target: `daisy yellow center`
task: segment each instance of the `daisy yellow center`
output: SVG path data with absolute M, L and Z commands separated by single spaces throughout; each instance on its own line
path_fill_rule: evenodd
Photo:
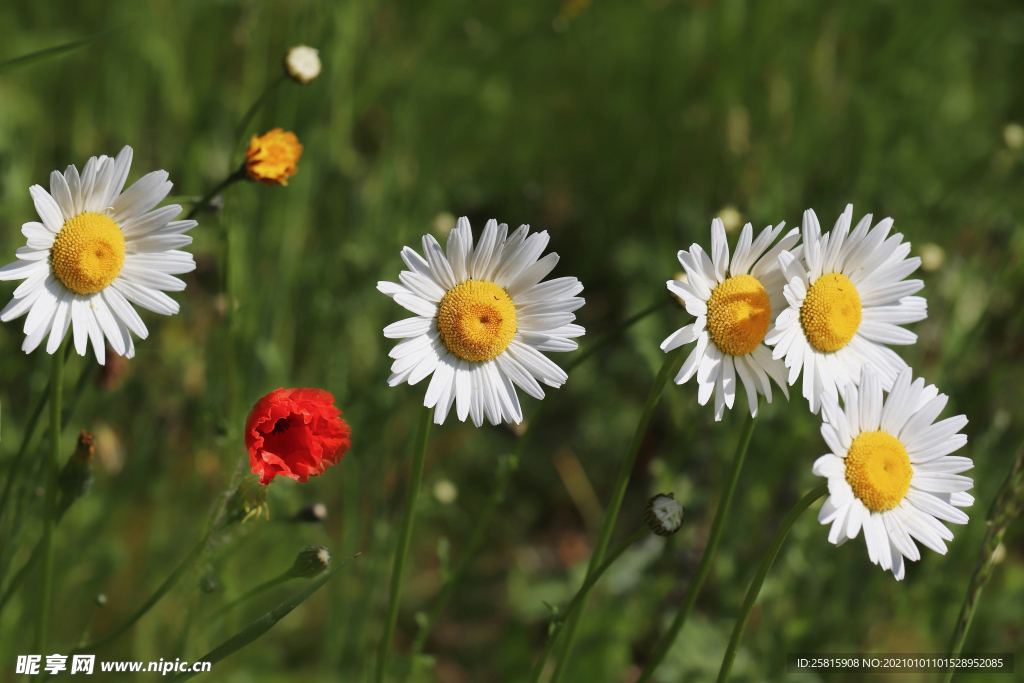
M 51 249 L 51 262 L 55 276 L 69 289 L 79 294 L 89 294 L 101 291 L 115 280 L 122 269 L 125 258 L 125 240 L 122 232 L 115 222 L 105 215 L 89 212 L 85 212 L 67 221 L 58 234 Z
M 845 475 L 855 495 L 870 511 L 879 512 L 895 508 L 908 492 L 912 477 L 912 468 L 906 449 L 898 439 L 883 431 L 864 432 L 854 439 L 845 461 L 846 470 Z
M 492 282 L 469 280 L 446 292 L 439 305 L 438 324 L 441 338 L 447 348 L 459 358 L 470 361 L 484 361 L 497 357 L 509 345 L 517 329 L 517 320 L 515 306 L 505 290 Z
M 831 273 L 822 276 L 810 287 L 800 310 L 800 321 L 809 342 L 818 350 L 824 352 L 832 352 L 840 350 L 848 344 L 858 330 L 862 317 L 862 309 L 860 297 L 853 283 L 841 273 Z
M 771 320 L 771 309 L 767 292 L 758 280 L 746 273 L 726 279 L 713 290 L 707 302 L 707 326 L 711 337 L 718 348 L 724 352 L 736 356 L 745 355 L 753 351 L 766 335 Z

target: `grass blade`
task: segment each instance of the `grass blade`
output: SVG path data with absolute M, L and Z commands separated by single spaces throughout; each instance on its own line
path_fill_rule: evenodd
M 80 39 L 9 59 L 4 61 L 0 61 L 0 73 L 22 66 L 26 66 L 49 58 L 63 55 L 101 40 L 127 28 L 127 25 L 102 32 Z
M 204 662 L 216 663 L 253 642 L 268 631 L 279 621 L 292 611 L 320 588 L 338 571 L 348 563 L 346 562 L 331 570 L 302 590 L 274 609 L 253 622 L 197 661 Z M 184 672 L 171 681 L 184 681 L 194 676 L 196 672 Z

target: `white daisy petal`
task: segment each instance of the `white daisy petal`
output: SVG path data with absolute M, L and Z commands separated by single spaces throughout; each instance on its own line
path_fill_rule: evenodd
M 729 251 L 724 224 L 720 218 L 714 218 L 712 225 L 711 239 L 712 243 L 712 261 L 717 282 L 720 283 L 724 281 L 729 267 Z
M 167 171 L 153 171 L 142 177 L 115 199 L 110 205 L 110 218 L 119 224 L 129 219 L 149 212 L 167 196 L 173 185 L 168 179 Z
M 30 194 L 32 198 L 37 212 L 43 224 L 49 230 L 55 234 L 59 233 L 65 221 L 60 207 L 53 197 L 44 189 L 38 185 L 33 185 L 30 189 Z
M 57 171 L 52 171 L 50 182 L 50 194 L 56 202 L 62 214 L 62 224 L 76 215 L 74 207 L 74 201 L 72 197 L 70 188 L 64 175 Z

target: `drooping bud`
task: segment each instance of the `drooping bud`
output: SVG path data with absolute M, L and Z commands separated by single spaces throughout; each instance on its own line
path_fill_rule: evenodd
M 292 567 L 291 572 L 293 575 L 306 578 L 312 578 L 320 574 L 330 566 L 331 558 L 329 551 L 325 546 L 311 545 L 303 549 L 298 555 Z
M 83 430 L 80 435 L 74 452 L 58 475 L 58 485 L 61 492 L 58 508 L 58 515 L 62 515 L 73 502 L 73 501 L 87 492 L 92 480 L 91 463 L 95 451 L 93 434 Z
M 291 47 L 285 58 L 285 71 L 292 79 L 301 84 L 307 84 L 314 80 L 321 73 L 321 63 L 317 49 L 303 45 Z
M 684 510 L 682 505 L 674 499 L 674 493 L 656 495 L 650 499 L 645 511 L 645 521 L 653 533 L 662 536 L 668 536 L 674 534 L 681 527 L 684 516 Z

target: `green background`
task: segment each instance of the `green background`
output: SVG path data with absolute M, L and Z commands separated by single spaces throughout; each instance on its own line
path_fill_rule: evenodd
M 795 227 L 812 206 L 827 230 L 849 201 L 856 215 L 892 216 L 917 255 L 927 243 L 944 249 L 944 263 L 922 274 L 930 310 L 915 346 L 898 350 L 915 370 L 952 397 L 945 415 L 966 413 L 977 501 L 944 557 L 925 549 L 902 583 L 869 562 L 862 539 L 834 548 L 811 511 L 797 523 L 763 589 L 735 664 L 734 680 L 820 680 L 783 673 L 785 652 L 941 652 L 947 644 L 985 529 L 984 516 L 1022 438 L 1023 151 L 1007 125 L 1024 119 L 1024 7 L 1012 1 L 811 3 L 796 1 L 464 2 L 123 1 L 0 3 L 1 60 L 113 28 L 125 29 L 75 53 L 0 73 L 0 247 L 11 261 L 22 223 L 36 219 L 27 188 L 67 165 L 134 146 L 131 179 L 166 168 L 182 204 L 220 182 L 239 162 L 236 123 L 275 77 L 289 45 L 319 47 L 325 70 L 310 86 L 281 83 L 249 130 L 295 130 L 306 148 L 287 188 L 242 184 L 229 189 L 222 213 L 201 213 L 192 249 L 198 264 L 174 318 L 142 312 L 151 334 L 129 363 L 112 363 L 86 386 L 63 437 L 68 455 L 80 428 L 97 433 L 96 481 L 58 529 L 53 651 L 68 653 L 86 628 L 99 636 L 123 621 L 189 552 L 246 455 L 240 438 L 245 413 L 260 395 L 280 386 L 317 386 L 333 392 L 354 432 L 352 449 L 340 464 L 304 486 L 279 478 L 267 490 L 271 521 L 250 522 L 120 641 L 97 652 L 100 659 L 195 659 L 300 586 L 280 587 L 222 621 L 208 617 L 220 604 L 284 570 L 307 543 L 325 543 L 338 563 L 361 552 L 320 591 L 254 645 L 215 666 L 212 681 L 367 681 L 382 627 L 388 576 L 423 385 L 389 388 L 385 325 L 407 315 L 374 285 L 398 277 L 399 249 L 468 215 L 478 235 L 487 218 L 549 231 L 561 261 L 552 276 L 575 275 L 585 284 L 584 344 L 665 294 L 664 282 L 680 270 L 674 254 L 696 240 L 708 248 L 710 220 L 731 205 L 758 229 L 782 220 Z M 431 638 L 415 681 L 521 681 L 544 642 L 548 602 L 564 606 L 581 581 L 602 509 L 661 356 L 659 341 L 690 318 L 674 305 L 645 320 L 580 367 L 549 401 L 480 555 Z M 650 540 L 628 551 L 602 582 L 586 615 L 567 682 L 633 681 L 676 607 L 698 561 L 743 417 L 745 399 L 717 425 L 691 384 L 668 387 L 640 453 L 615 538 L 637 527 L 650 494 L 672 490 L 688 510 L 685 527 L 668 541 Z M 775 528 L 798 497 L 816 483 L 810 464 L 827 449 L 797 387 L 791 400 L 763 408 L 716 564 L 683 634 L 655 679 L 705 681 L 716 672 L 741 599 Z M 499 457 L 515 446 L 512 429 L 461 424 L 452 416 L 432 436 L 394 652 L 399 662 L 445 574 L 444 549 L 455 560 L 495 481 Z M 965 651 L 1015 652 L 1024 671 L 1024 553 L 1019 522 L 981 602 Z M 48 379 L 49 357 L 21 353 L 21 320 L 0 327 L 1 469 L 9 468 L 31 406 Z M 20 567 L 40 533 L 39 450 L 17 491 L 21 521 L 0 526 L 0 570 Z M 31 581 L 0 618 L 0 677 L 13 678 L 15 656 L 30 652 L 35 586 Z M 296 509 L 317 500 L 330 510 L 324 525 L 288 524 Z M 96 363 L 73 356 L 66 393 Z M 453 503 L 433 493 L 446 480 L 459 492 Z M 221 588 L 208 595 L 198 585 L 210 575 Z M 110 598 L 105 609 L 92 607 L 97 591 Z M 537 402 L 520 394 L 527 415 Z

